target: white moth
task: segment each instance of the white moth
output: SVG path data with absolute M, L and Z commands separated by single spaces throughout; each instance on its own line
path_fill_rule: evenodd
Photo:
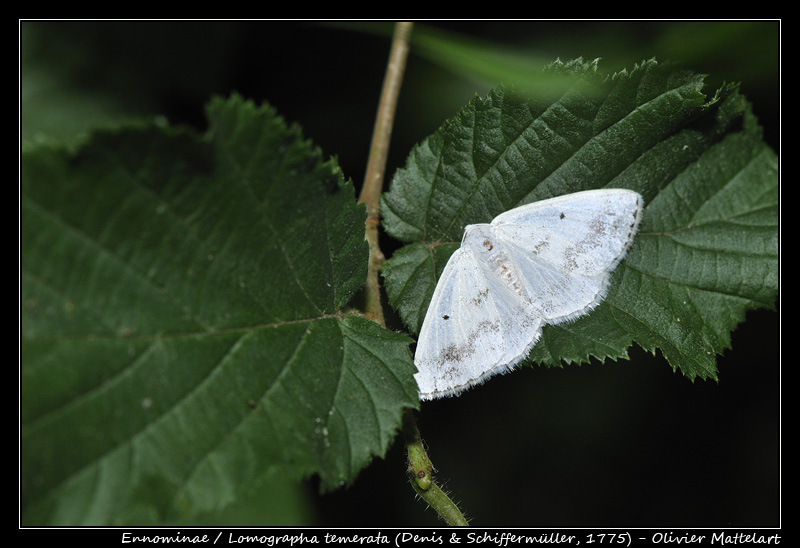
M 543 326 L 573 320 L 589 312 L 604 299 L 611 273 L 625 255 L 633 240 L 642 215 L 643 199 L 637 192 L 620 189 L 601 189 L 575 193 L 521 206 L 499 215 L 491 223 L 466 226 L 460 247 L 450 258 L 437 284 L 420 332 L 415 356 L 416 378 L 422 400 L 455 395 L 495 374 L 507 372 L 526 357 L 541 335 Z

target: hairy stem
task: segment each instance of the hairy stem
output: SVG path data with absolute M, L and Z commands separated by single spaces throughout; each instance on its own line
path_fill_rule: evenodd
M 408 22 L 398 22 L 395 27 L 394 35 L 377 114 L 365 178 L 359 201 L 365 203 L 367 211 L 365 234 L 369 247 L 370 258 L 365 289 L 366 295 L 365 310 L 367 317 L 385 327 L 380 294 L 379 271 L 385 259 L 379 246 L 378 229 L 380 222 L 380 199 L 385 173 L 386 163 L 396 107 L 409 48 L 409 39 L 413 24 Z M 434 468 L 425 450 L 411 409 L 406 409 L 403 418 L 403 432 L 408 452 L 410 481 L 417 493 L 450 525 L 468 525 L 456 504 L 434 483 L 432 475 Z
M 422 490 L 412 479 L 411 484 L 420 497 L 443 518 L 448 525 L 453 526 L 469 526 L 469 524 L 457 506 L 441 488 L 435 483 L 427 490 Z
M 413 410 L 407 409 L 404 414 L 402 429 L 408 453 L 408 468 L 410 483 L 419 496 L 444 519 L 447 524 L 453 526 L 468 526 L 468 522 L 458 507 L 440 487 L 433 480 L 434 467 L 425 449 L 413 416 Z

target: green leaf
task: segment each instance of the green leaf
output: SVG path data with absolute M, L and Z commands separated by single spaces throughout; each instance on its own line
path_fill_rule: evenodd
M 514 82 L 515 86 L 523 88 L 531 92 L 549 92 L 565 83 L 567 75 L 556 71 L 543 74 L 535 69 L 542 67 L 550 60 L 527 51 L 523 48 L 500 45 L 492 41 L 480 39 L 464 34 L 445 30 L 422 23 L 415 23 L 413 32 L 410 37 L 413 52 L 444 70 L 477 83 L 487 88 L 497 82 Z M 329 23 L 331 27 L 378 35 L 391 38 L 394 28 L 394 23 L 384 22 L 337 22 Z
M 529 98 L 503 87 L 475 100 L 411 152 L 406 166 L 395 174 L 390 191 L 383 196 L 382 211 L 386 232 L 407 243 L 386 263 L 383 271 L 389 300 L 412 331 L 418 333 L 437 280 L 451 254 L 458 247 L 465 224 L 486 222 L 512 207 L 563 194 L 602 187 L 635 189 L 644 196 L 646 207 L 640 231 L 624 263 L 615 271 L 607 299 L 590 314 L 571 323 L 547 327 L 528 359 L 548 365 L 627 356 L 627 348 L 634 342 L 651 351 L 661 350 L 671 365 L 689 377 L 717 378 L 715 355 L 730 346 L 730 333 L 750 308 L 775 306 L 778 275 L 778 163 L 775 154 L 762 142 L 760 130 L 748 104 L 731 85 L 709 100 L 702 91 L 703 77 L 651 61 L 611 77 L 600 76 L 595 63 L 555 63 L 550 69 L 575 75 L 574 83 L 556 98 Z
M 74 152 L 37 145 L 23 152 L 21 191 L 21 491 L 23 524 L 114 524 L 151 523 L 221 508 L 237 500 L 250 486 L 275 473 L 297 478 L 319 473 L 324 490 L 351 482 L 374 455 L 383 455 L 399 426 L 402 409 L 418 405 L 408 339 L 344 310 L 365 279 L 368 251 L 364 236 L 365 212 L 337 167 L 273 112 L 237 98 L 213 101 L 209 107 L 210 129 L 205 139 L 183 130 L 145 126 L 98 133 Z

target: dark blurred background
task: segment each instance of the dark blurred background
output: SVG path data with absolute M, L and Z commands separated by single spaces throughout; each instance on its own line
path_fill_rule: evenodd
M 719 381 L 689 381 L 662 359 L 632 347 L 629 361 L 597 363 L 560 369 L 523 368 L 454 399 L 423 404 L 418 423 L 444 486 L 477 526 L 755 527 L 780 525 L 780 346 L 778 313 L 762 310 L 751 312 L 732 336 L 732 348 L 719 358 Z M 389 46 L 391 23 L 247 22 L 22 22 L 20 23 L 21 137 L 24 142 L 46 139 L 74 142 L 92 128 L 112 126 L 126 119 L 155 118 L 206 130 L 204 106 L 212 95 L 240 94 L 257 102 L 268 101 L 328 155 L 337 157 L 345 175 L 361 187 Z M 764 128 L 766 141 L 779 153 L 780 121 L 780 25 L 776 22 L 583 21 L 447 22 L 418 22 L 396 118 L 386 180 L 403 164 L 412 146 L 432 133 L 476 94 L 482 95 L 506 77 L 534 70 L 555 59 L 601 58 L 600 70 L 611 73 L 646 59 L 670 60 L 708 76 L 709 96 L 724 82 L 739 82 Z M 415 496 L 406 479 L 403 443 L 398 437 L 385 459 L 374 460 L 352 487 L 321 495 L 314 477 L 301 485 L 272 480 L 227 512 L 198 518 L 197 524 L 303 524 L 325 526 L 422 526 L 442 524 Z M 393 243 L 384 239 L 384 249 L 390 254 Z

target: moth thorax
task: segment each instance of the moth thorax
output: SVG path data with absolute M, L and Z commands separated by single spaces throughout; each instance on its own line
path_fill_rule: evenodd
M 490 268 L 494 273 L 506 286 L 519 295 L 525 295 L 525 291 L 520 281 L 519 274 L 507 252 L 505 246 L 498 242 L 496 236 L 491 229 L 491 225 L 469 225 L 465 234 L 465 244 L 480 258 L 480 262 Z

